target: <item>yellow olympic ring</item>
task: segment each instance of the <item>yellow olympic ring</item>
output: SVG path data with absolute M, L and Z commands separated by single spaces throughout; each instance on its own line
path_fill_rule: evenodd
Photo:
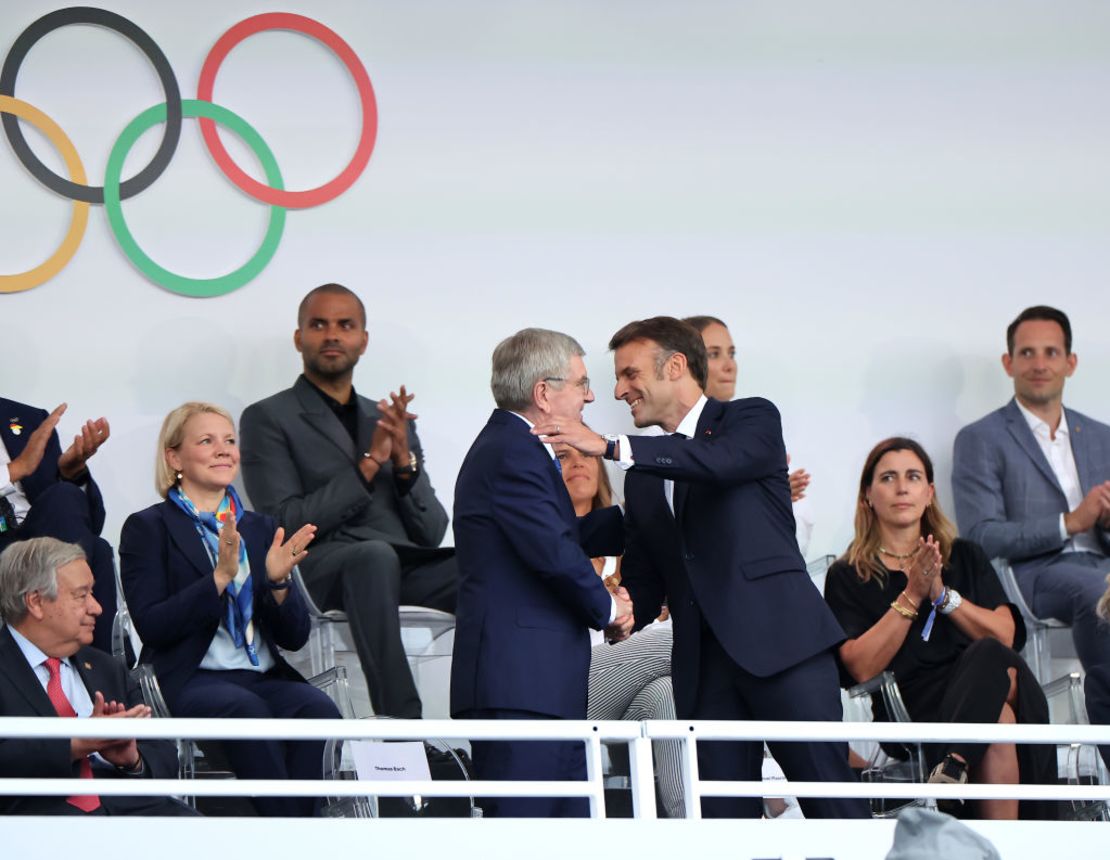
M 0 293 L 13 293 L 28 290 L 41 284 L 53 277 L 69 262 L 80 244 L 87 225 L 90 203 L 74 199 L 69 228 L 62 242 L 50 258 L 38 266 L 25 272 L 12 275 L 0 275 Z M 70 180 L 79 185 L 87 185 L 87 176 L 74 145 L 58 125 L 42 111 L 17 98 L 0 95 L 0 113 L 7 113 L 23 119 L 39 129 L 53 145 L 62 157 L 69 172 Z

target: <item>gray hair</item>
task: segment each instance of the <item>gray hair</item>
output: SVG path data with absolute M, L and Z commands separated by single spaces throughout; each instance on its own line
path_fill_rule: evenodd
M 86 554 L 80 546 L 49 537 L 37 537 L 13 543 L 0 554 L 0 617 L 9 624 L 21 622 L 27 613 L 25 595 L 36 591 L 51 602 L 57 598 L 57 569 L 71 562 L 86 559 Z
M 492 359 L 491 389 L 498 408 L 519 412 L 533 405 L 533 390 L 536 383 L 547 378 L 565 377 L 572 357 L 585 355 L 585 351 L 575 339 L 563 333 L 539 328 L 526 328 L 503 340 L 494 351 Z

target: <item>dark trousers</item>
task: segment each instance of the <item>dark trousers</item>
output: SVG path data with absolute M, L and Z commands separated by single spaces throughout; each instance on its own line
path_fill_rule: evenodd
M 476 777 L 480 780 L 533 780 L 584 781 L 586 777 L 585 747 L 583 741 L 472 741 L 472 759 Z M 521 798 L 501 797 L 485 797 L 477 801 L 485 817 L 589 817 L 589 802 L 586 798 L 554 797 Z M 521 720 L 552 719 L 552 716 L 523 711 L 496 709 L 466 711 L 460 718 Z
M 837 670 L 832 652 L 824 652 L 766 679 L 747 673 L 730 658 L 706 624 L 702 628 L 697 700 L 692 714 L 678 714 L 681 719 L 734 720 L 804 720 L 841 722 L 842 712 Z M 848 764 L 848 744 L 841 742 L 768 742 L 768 746 L 790 781 L 857 781 Z M 760 780 L 762 771 L 763 743 L 758 741 L 732 742 L 698 742 L 699 777 L 704 780 Z M 833 798 L 802 798 L 798 799 L 806 818 L 870 818 L 870 807 L 865 799 Z M 763 814 L 761 798 L 715 797 L 702 799 L 702 816 L 757 818 Z
M 1110 625 L 1097 616 L 1095 609 L 1099 599 L 1106 589 L 1106 576 L 1110 571 L 1110 558 L 1085 552 L 1059 553 L 1046 566 L 1032 570 L 1015 568 L 1015 576 L 1031 610 L 1038 618 L 1054 618 L 1071 625 L 1071 631 L 1077 655 L 1089 678 L 1084 687 L 1089 720 L 1093 724 L 1110 725 L 1110 686 L 1100 680 L 1110 676 Z M 1101 747 L 1103 760 L 1110 766 L 1110 747 Z M 1092 675 L 1096 676 L 1096 683 L 1089 683 Z
M 303 567 L 305 582 L 315 602 L 324 609 L 341 609 L 347 614 L 354 642 L 366 679 L 375 714 L 399 718 L 421 719 L 422 705 L 403 649 L 398 612 L 399 605 L 422 606 L 453 613 L 456 607 L 458 571 L 453 549 L 430 549 L 395 547 L 385 541 L 374 540 L 349 543 L 332 541 L 314 545 Z
M 340 715 L 335 705 L 327 695 L 305 682 L 276 677 L 274 671 L 264 674 L 247 670 L 210 671 L 198 670 L 169 704 L 172 716 L 179 717 L 256 718 L 297 718 L 338 719 Z M 256 741 L 225 741 L 223 746 L 233 772 L 241 779 L 322 779 L 324 741 L 300 741 L 260 740 Z M 259 815 L 293 817 L 314 815 L 321 798 L 288 797 L 252 798 Z
M 112 547 L 93 531 L 88 499 L 85 493 L 78 485 L 64 481 L 58 481 L 37 496 L 26 518 L 16 532 L 0 535 L 0 552 L 12 541 L 40 537 L 52 537 L 66 542 L 79 544 L 85 552 L 94 577 L 94 596 L 103 610 L 95 625 L 93 646 L 111 654 L 111 632 L 117 606 L 117 598 Z

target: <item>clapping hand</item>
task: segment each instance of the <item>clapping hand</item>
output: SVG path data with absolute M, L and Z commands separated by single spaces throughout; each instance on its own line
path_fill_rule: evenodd
M 909 565 L 905 570 L 907 578 L 906 592 L 920 602 L 927 599 L 932 601 L 943 592 L 942 567 L 942 559 L 939 543 L 935 541 L 933 536 L 929 535 L 927 539 L 920 539 L 918 549 L 914 552 Z
M 314 539 L 317 529 L 314 524 L 306 524 L 288 539 L 284 540 L 284 529 L 280 527 L 276 530 L 273 540 L 266 556 L 266 574 L 270 582 L 279 583 L 288 579 L 294 565 L 299 563 L 307 555 L 306 546 Z
M 789 473 L 788 477 L 792 502 L 797 502 L 804 497 L 811 480 L 811 475 L 801 468 Z M 790 456 L 788 453 L 787 458 L 787 465 L 790 465 Z
M 135 739 L 94 739 L 86 738 L 71 740 L 71 756 L 75 761 L 95 752 L 111 764 L 124 769 L 133 770 L 142 762 Z M 151 717 L 151 708 L 143 703 L 129 708 L 123 703 L 114 700 L 106 701 L 102 693 L 98 690 L 94 695 L 92 718 L 143 719 Z
M 213 573 L 219 594 L 222 594 L 227 587 L 235 578 L 239 570 L 240 538 L 237 528 L 234 515 L 229 512 L 219 533 L 219 547 L 217 563 Z
M 61 417 L 67 409 L 67 404 L 63 403 L 56 408 L 29 436 L 26 444 L 18 456 L 9 463 L 9 476 L 12 483 L 20 481 L 35 471 L 39 466 L 45 453 L 45 449 Z
M 110 430 L 107 420 L 102 417 L 95 420 L 86 421 L 72 443 L 63 453 L 58 461 L 58 471 L 66 480 L 73 480 L 85 472 L 87 462 L 97 451 L 102 444 L 109 438 Z
M 408 411 L 408 406 L 416 395 L 406 392 L 406 387 L 402 385 L 399 393 L 390 392 L 390 401 L 383 399 L 377 403 L 385 422 L 384 426 L 391 435 L 391 457 L 395 466 L 409 466 L 410 455 L 408 430 L 410 422 L 419 416 Z

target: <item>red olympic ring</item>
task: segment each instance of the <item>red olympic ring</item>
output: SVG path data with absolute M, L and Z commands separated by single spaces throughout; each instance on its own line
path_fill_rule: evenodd
M 198 100 L 212 102 L 215 78 L 220 65 L 232 48 L 251 35 L 273 29 L 292 30 L 317 39 L 332 50 L 346 66 L 356 83 L 362 108 L 362 131 L 356 152 L 345 169 L 329 182 L 312 189 L 301 191 L 279 190 L 259 182 L 241 170 L 234 162 L 220 140 L 216 124 L 211 119 L 201 118 L 199 122 L 204 141 L 216 163 L 229 180 L 248 195 L 269 205 L 290 208 L 307 208 L 328 202 L 348 189 L 368 163 L 376 140 L 378 120 L 375 95 L 369 76 L 354 51 L 337 33 L 311 18 L 291 13 L 265 13 L 247 18 L 230 28 L 214 45 L 203 65 L 198 84 Z

